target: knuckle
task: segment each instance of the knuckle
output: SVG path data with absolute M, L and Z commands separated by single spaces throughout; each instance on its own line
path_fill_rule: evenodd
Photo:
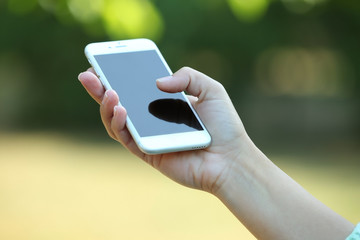
M 193 71 L 193 69 L 187 66 L 183 66 L 179 71 L 189 73 Z

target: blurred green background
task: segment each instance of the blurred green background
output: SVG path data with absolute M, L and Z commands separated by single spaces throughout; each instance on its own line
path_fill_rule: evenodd
M 91 42 L 146 37 L 156 42 L 173 71 L 185 65 L 198 69 L 222 83 L 228 91 L 253 141 L 278 165 L 319 199 L 354 223 L 360 220 L 360 207 L 358 203 L 360 196 L 360 64 L 360 2 L 356 0 L 181 0 L 25 0 L 0 0 L 0 229 L 0 239 L 219 239 L 252 239 L 250 235 L 224 207 L 213 197 L 174 184 L 129 154 L 106 136 L 99 117 L 97 104 L 90 98 L 77 80 L 78 74 L 89 67 L 83 52 L 85 45 Z

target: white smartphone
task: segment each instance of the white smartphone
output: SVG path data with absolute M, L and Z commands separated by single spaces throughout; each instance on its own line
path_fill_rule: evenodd
M 189 102 L 184 92 L 178 93 L 168 93 L 160 91 L 156 85 L 156 79 L 163 77 L 172 75 L 171 71 L 157 47 L 153 41 L 146 39 L 134 39 L 128 40 L 94 43 L 89 44 L 85 48 L 85 54 L 106 89 L 112 89 L 116 91 L 119 97 L 119 102 L 127 111 L 127 120 L 126 125 L 133 138 L 138 146 L 144 153 L 151 154 L 155 154 L 200 149 L 205 148 L 210 145 L 211 141 L 210 135 Z

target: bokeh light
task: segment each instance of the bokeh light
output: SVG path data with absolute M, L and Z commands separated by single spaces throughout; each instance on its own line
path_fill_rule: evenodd
M 302 14 L 307 12 L 311 10 L 314 7 L 323 4 L 329 0 L 282 0 L 282 1 L 284 5 L 289 11 Z
M 312 49 L 293 47 L 287 47 L 289 48 L 271 49 L 263 53 L 258 59 L 256 67 L 256 76 L 258 87 L 263 91 L 271 95 L 313 96 L 346 96 L 354 86 L 354 70 L 347 64 L 348 60 L 340 53 L 326 48 Z M 342 84 L 345 80 L 348 84 Z
M 228 2 L 232 10 L 237 17 L 241 20 L 246 21 L 251 21 L 249 22 L 255 21 L 262 17 L 265 13 L 267 9 L 269 4 L 269 0 L 254 0 L 250 1 L 244 0 L 228 0 Z
M 163 29 L 163 23 L 160 14 L 150 1 L 138 0 L 107 0 L 102 13 L 106 31 L 112 39 L 131 38 L 145 37 L 150 38 L 156 40 L 161 36 Z
M 31 70 L 29 65 L 26 60 L 22 58 L 21 54 L 11 53 L 4 53 L 0 55 L 0 74 L 1 78 L 0 83 L 1 84 L 0 91 L 0 110 L 1 108 L 0 126 L 3 125 L 8 126 L 8 128 L 15 128 L 21 118 L 22 113 L 21 112 L 24 108 L 29 99 L 27 99 L 27 90 L 31 83 Z
M 90 1 L 82 0 L 68 0 L 68 6 L 71 13 L 74 17 L 77 20 L 82 23 L 92 22 L 93 21 L 101 17 L 104 6 L 104 0 L 94 0 Z

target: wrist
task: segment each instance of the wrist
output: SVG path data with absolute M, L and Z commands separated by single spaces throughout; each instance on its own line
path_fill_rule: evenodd
M 212 193 L 221 200 L 225 200 L 229 198 L 233 195 L 234 191 L 233 190 L 239 191 L 239 187 L 249 182 L 253 182 L 255 178 L 256 179 L 261 178 L 263 170 L 271 162 L 267 158 L 255 145 L 246 134 L 237 144 L 237 150 L 233 152 L 226 155 L 224 161 L 228 163 L 227 167 L 219 178 L 216 184 L 213 189 Z
M 265 226 L 261 217 L 261 213 L 268 214 L 264 211 L 270 211 L 266 206 L 267 204 L 266 199 L 272 198 L 269 195 L 269 176 L 278 171 L 277 168 L 255 145 L 248 137 L 242 144 L 244 145 L 239 153 L 232 161 L 221 183 L 213 193 L 219 200 L 223 202 L 228 209 L 243 223 L 245 227 L 257 237 L 260 237 L 257 230 L 258 226 L 256 225 Z

